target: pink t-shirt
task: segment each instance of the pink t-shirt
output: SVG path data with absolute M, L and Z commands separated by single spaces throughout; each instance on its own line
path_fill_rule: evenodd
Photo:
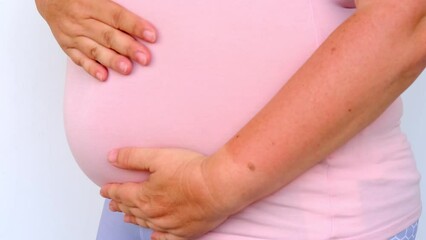
M 219 148 L 255 115 L 308 58 L 333 30 L 354 12 L 353 1 L 341 0 L 163 0 L 121 0 L 116 1 L 152 22 L 159 30 L 159 42 L 149 47 L 153 55 L 152 65 L 145 67 L 136 65 L 132 75 L 125 77 L 112 72 L 108 81 L 103 83 L 94 80 L 79 67 L 69 63 L 65 94 L 65 126 L 70 148 L 82 170 L 96 183 L 100 185 L 110 182 L 141 181 L 146 178 L 146 174 L 115 169 L 106 160 L 107 152 L 111 149 L 128 146 L 157 147 L 179 147 L 195 150 L 205 154 L 211 154 Z M 222 225 L 200 239 L 207 240 L 300 239 L 307 240 L 334 239 L 359 240 L 386 239 L 408 226 L 419 217 L 421 206 L 418 187 L 419 177 L 408 142 L 399 128 L 402 106 L 399 98 L 383 115 L 344 146 L 337 150 L 322 162 L 276 193 L 250 206 L 238 214 L 233 216 Z

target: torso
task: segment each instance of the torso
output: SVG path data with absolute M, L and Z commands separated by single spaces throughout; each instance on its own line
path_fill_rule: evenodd
M 107 152 L 112 149 L 127 146 L 158 147 L 183 147 L 210 155 L 221 146 L 252 117 L 256 114 L 304 62 L 327 36 L 334 29 L 352 13 L 354 9 L 342 8 L 353 6 L 353 2 L 344 0 L 327 1 L 239 0 L 143 0 L 139 1 L 122 0 L 116 1 L 152 22 L 157 28 L 160 34 L 158 43 L 149 46 L 154 58 L 149 67 L 136 66 L 131 76 L 121 76 L 112 72 L 108 81 L 103 83 L 94 80 L 78 67 L 69 63 L 65 95 L 65 126 L 70 147 L 79 165 L 90 178 L 99 185 L 109 182 L 141 181 L 147 178 L 144 174 L 119 170 L 112 167 L 106 161 Z M 418 177 L 407 142 L 399 129 L 399 119 L 401 115 L 401 103 L 399 99 L 376 121 L 347 144 L 304 175 L 275 194 L 249 207 L 203 238 L 219 240 L 280 239 L 378 239 L 375 234 L 393 231 L 386 224 L 402 225 L 398 218 L 402 216 L 406 222 L 417 216 L 420 204 L 415 187 Z M 410 207 L 398 207 L 391 215 L 388 208 L 399 204 L 403 201 L 409 201 Z M 404 186 L 409 191 L 396 197 L 391 195 Z M 395 173 L 400 174 L 401 178 L 395 179 Z M 394 199 L 387 203 L 381 200 Z

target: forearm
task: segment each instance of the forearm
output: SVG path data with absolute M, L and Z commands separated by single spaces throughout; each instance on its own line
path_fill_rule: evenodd
M 374 120 L 415 80 L 425 66 L 426 52 L 425 40 L 426 26 L 421 8 L 399 9 L 395 15 L 395 9 L 401 7 L 394 1 L 380 8 L 374 6 L 378 0 L 360 2 L 359 10 L 334 32 L 268 104 L 213 157 L 214 161 L 207 163 L 206 173 L 216 180 L 211 187 L 222 196 L 230 196 L 222 199 L 232 205 L 236 202 L 243 207 L 281 188 L 318 163 L 334 150 L 346 142 Z

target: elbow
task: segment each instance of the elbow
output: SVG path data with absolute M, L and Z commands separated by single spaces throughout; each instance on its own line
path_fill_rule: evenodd
M 393 39 L 393 46 L 397 48 L 397 46 L 404 48 L 406 53 L 405 56 L 409 57 L 411 61 L 415 61 L 417 66 L 421 68 L 424 68 L 426 64 L 426 0 L 407 0 L 403 1 L 399 0 L 354 0 L 357 8 L 356 15 L 362 15 L 367 22 L 387 36 L 388 39 Z

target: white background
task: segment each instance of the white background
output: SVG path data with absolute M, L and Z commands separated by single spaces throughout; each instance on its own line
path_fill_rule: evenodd
M 65 64 L 66 58 L 57 45 L 44 21 L 38 14 L 32 0 L 0 0 L 0 209 L 0 240 L 95 240 L 98 221 L 100 216 L 102 200 L 98 193 L 99 189 L 83 175 L 74 161 L 68 148 L 63 129 L 62 102 L 64 83 Z M 426 176 L 426 75 L 424 75 L 404 94 L 405 110 L 403 126 L 413 145 L 419 168 L 422 174 Z M 426 239 L 426 216 L 420 224 L 420 231 L 417 239 Z M 423 199 L 426 199 L 426 182 L 422 181 Z

